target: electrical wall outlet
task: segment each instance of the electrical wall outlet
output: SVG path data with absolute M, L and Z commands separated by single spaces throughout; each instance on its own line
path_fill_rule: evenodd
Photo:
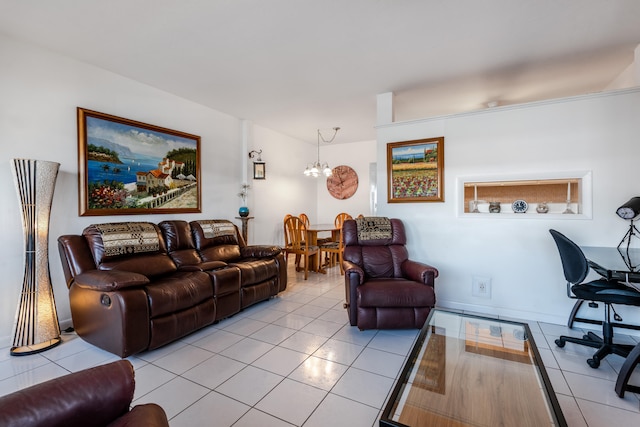
M 486 298 L 491 298 L 491 278 L 478 276 L 472 276 L 472 296 Z

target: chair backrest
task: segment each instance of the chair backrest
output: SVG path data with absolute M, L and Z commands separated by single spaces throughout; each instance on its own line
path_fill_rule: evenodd
M 284 224 L 284 228 L 285 238 L 286 247 L 296 250 L 304 249 L 308 243 L 306 237 L 306 228 L 304 224 L 300 218 L 295 216 L 291 216 L 285 220 Z
M 287 223 L 289 219 L 293 217 L 294 216 L 290 214 L 286 214 L 284 217 L 283 222 L 284 237 L 285 243 L 285 248 L 287 247 L 291 247 L 291 240 L 292 238 L 288 230 Z
M 582 282 L 586 277 L 589 271 L 589 267 L 588 262 L 583 252 L 575 243 L 558 231 L 551 229 L 549 231 L 553 238 L 557 246 L 562 263 L 565 279 L 572 284 L 577 284 Z
M 342 228 L 342 227 L 345 221 L 349 219 L 353 219 L 351 215 L 347 213 L 340 213 L 335 217 L 334 221 L 334 225 L 338 228 Z
M 310 223 L 308 216 L 304 213 L 300 213 L 298 217 L 299 217 L 302 222 L 303 222 L 306 227 L 308 227 Z
M 386 219 L 391 228 L 385 236 L 384 232 L 378 236 L 371 232 L 367 237 L 363 231 L 358 229 L 358 223 L 363 224 L 364 221 L 382 219 L 369 217 L 359 220 L 350 219 L 345 221 L 342 228 L 344 249 L 343 259 L 353 263 L 362 268 L 368 278 L 385 277 L 389 278 L 402 277 L 401 264 L 408 259 L 408 253 L 405 246 L 406 238 L 404 226 L 400 219 Z

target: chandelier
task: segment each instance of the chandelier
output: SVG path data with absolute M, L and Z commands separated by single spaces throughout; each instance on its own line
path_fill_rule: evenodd
M 321 164 L 319 154 L 320 140 L 326 143 L 331 143 L 335 138 L 337 133 L 340 128 L 338 127 L 334 127 L 333 130 L 334 131 L 333 135 L 330 139 L 326 140 L 322 135 L 320 129 L 317 130 L 317 158 L 316 162 L 307 164 L 307 166 L 304 172 L 304 175 L 316 178 L 322 173 L 324 176 L 328 177 L 332 175 L 332 170 L 329 166 L 327 162 Z

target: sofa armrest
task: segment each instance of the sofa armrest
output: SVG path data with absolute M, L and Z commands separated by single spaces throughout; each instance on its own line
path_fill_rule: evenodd
M 107 427 L 129 427 L 133 426 L 150 427 L 169 427 L 169 425 L 165 411 L 158 405 L 153 403 L 149 404 L 137 405 L 129 412 L 112 423 Z
M 0 412 L 3 426 L 28 426 L 37 427 L 106 425 L 128 412 L 134 391 L 134 374 L 132 364 L 125 359 L 115 362 L 81 371 L 53 379 L 18 391 L 0 398 Z
M 435 279 L 439 273 L 436 268 L 426 264 L 410 260 L 407 260 L 402 263 L 401 268 L 403 276 L 408 279 L 426 284 L 433 287 Z
M 365 281 L 364 280 L 365 275 L 363 270 L 357 265 L 349 261 L 344 260 L 346 261 L 343 261 L 343 267 L 345 275 L 345 278 L 353 274 L 357 275 L 358 277 L 358 283 L 361 284 Z
M 219 261 L 207 261 L 197 264 L 187 265 L 183 265 L 178 268 L 179 271 L 208 271 L 217 270 L 228 266 L 227 262 Z
M 283 251 L 280 247 L 276 246 L 256 245 L 246 246 L 241 248 L 241 256 L 244 258 L 271 258 L 275 257 Z
M 127 288 L 135 287 L 148 284 L 150 281 L 147 277 L 141 274 L 130 272 L 115 270 L 93 270 L 78 275 L 74 279 L 75 286 L 91 289 L 99 291 L 109 292 Z

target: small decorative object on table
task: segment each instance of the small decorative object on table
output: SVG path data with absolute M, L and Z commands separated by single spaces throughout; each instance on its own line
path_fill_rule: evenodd
M 537 204 L 536 210 L 538 213 L 543 214 L 548 213 L 549 209 L 549 208 L 546 202 L 542 202 Z
M 492 213 L 500 213 L 501 209 L 500 202 L 489 202 L 489 212 Z
M 512 209 L 514 213 L 525 213 L 528 209 L 528 204 L 525 200 L 520 199 L 516 200 L 512 203 Z
M 248 184 L 243 184 L 242 187 L 241 191 L 237 194 L 242 200 L 242 206 L 240 207 L 238 212 L 240 217 L 247 217 L 249 214 L 249 209 L 246 205 L 246 199 L 248 195 L 248 190 L 250 189 L 250 185 Z

